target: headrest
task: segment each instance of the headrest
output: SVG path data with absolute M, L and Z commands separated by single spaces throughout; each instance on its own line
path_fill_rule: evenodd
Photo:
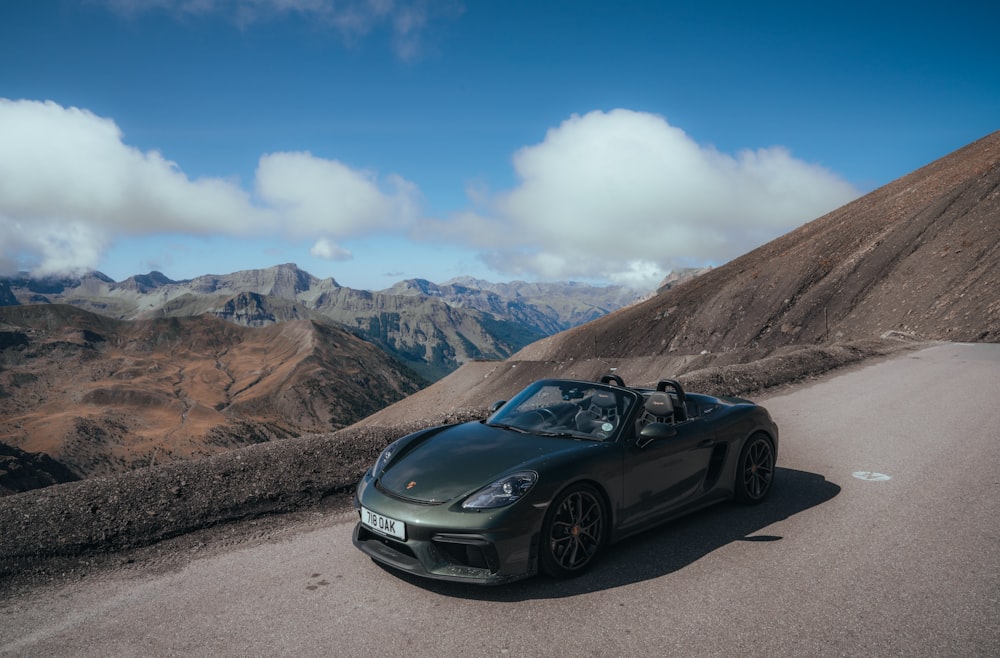
M 617 397 L 613 392 L 609 391 L 599 390 L 594 393 L 592 397 L 592 403 L 597 406 L 605 409 L 617 407 Z
M 664 391 L 657 391 L 650 394 L 644 405 L 644 409 L 652 415 L 661 417 L 672 416 L 674 412 L 673 401 L 669 394 Z

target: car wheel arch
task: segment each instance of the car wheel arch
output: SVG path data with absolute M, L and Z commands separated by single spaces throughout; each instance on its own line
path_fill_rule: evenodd
M 571 488 L 580 485 L 586 485 L 591 487 L 599 493 L 606 512 L 607 512 L 610 518 L 614 516 L 614 510 L 611 498 L 606 489 L 599 481 L 592 478 L 583 477 L 576 479 L 564 482 L 548 496 L 548 501 L 545 506 L 546 512 L 551 506 L 553 502 L 560 498 L 562 494 Z

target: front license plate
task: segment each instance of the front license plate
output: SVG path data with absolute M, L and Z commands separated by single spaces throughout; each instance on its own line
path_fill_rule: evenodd
M 387 517 L 363 507 L 361 509 L 361 521 L 363 525 L 381 534 L 392 536 L 400 540 L 405 541 L 405 524 L 401 521 Z

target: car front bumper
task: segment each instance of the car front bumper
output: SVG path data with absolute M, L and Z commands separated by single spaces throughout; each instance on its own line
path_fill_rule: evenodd
M 426 505 L 409 502 L 388 495 L 379 490 L 370 474 L 365 474 L 358 486 L 354 503 L 360 514 L 362 506 L 379 514 L 405 523 L 405 540 L 373 530 L 359 521 L 353 531 L 353 544 L 377 562 L 415 575 L 436 579 L 486 585 L 496 585 L 532 576 L 537 572 L 538 537 L 544 510 L 521 501 L 508 508 L 479 512 L 460 511 L 449 505 Z

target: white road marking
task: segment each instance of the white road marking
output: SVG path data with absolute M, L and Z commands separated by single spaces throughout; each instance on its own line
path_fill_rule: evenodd
M 855 478 L 868 481 L 887 481 L 891 479 L 891 476 L 881 473 L 869 471 L 857 471 L 852 474 Z

